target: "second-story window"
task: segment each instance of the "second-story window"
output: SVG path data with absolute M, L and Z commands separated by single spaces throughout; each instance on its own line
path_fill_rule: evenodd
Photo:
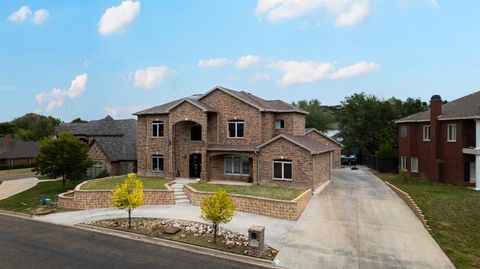
M 423 125 L 423 141 L 430 141 L 430 125 Z
M 201 125 L 195 125 L 191 127 L 191 141 L 201 141 L 202 139 L 202 130 Z
M 456 142 L 456 124 L 449 124 L 447 127 L 447 142 Z
M 243 138 L 244 136 L 244 121 L 242 120 L 232 120 L 228 121 L 228 137 L 233 138 Z
M 156 121 L 152 123 L 152 137 L 163 137 L 164 135 L 164 123 L 160 121 Z
M 281 119 L 277 119 L 276 121 L 275 119 L 275 129 L 283 129 L 285 126 L 285 121 Z
M 406 125 L 402 125 L 401 127 L 400 125 L 400 137 L 404 138 L 407 137 L 408 129 Z

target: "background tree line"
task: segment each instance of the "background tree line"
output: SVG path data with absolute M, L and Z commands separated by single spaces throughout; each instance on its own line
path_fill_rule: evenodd
M 385 157 L 396 156 L 397 140 L 397 130 L 395 121 L 403 117 L 428 109 L 428 104 L 418 99 L 412 98 L 408 98 L 404 101 L 393 97 L 388 99 L 380 99 L 373 95 L 368 95 L 364 93 L 357 93 L 347 97 L 342 101 L 340 106 L 322 106 L 320 102 L 316 99 L 312 100 L 301 100 L 293 104 L 310 113 L 306 118 L 306 127 L 318 129 L 322 131 L 326 131 L 338 128 L 340 133 L 336 136 L 343 138 L 342 144 L 344 144 L 346 150 L 357 149 L 362 153 L 376 154 Z
M 28 113 L 21 117 L 15 119 L 9 122 L 0 122 L 0 139 L 4 137 L 6 134 L 10 134 L 14 137 L 20 138 L 27 141 L 38 141 L 44 138 L 52 136 L 54 134 L 55 126 L 59 125 L 60 119 L 49 116 L 45 116 L 34 113 Z M 80 118 L 72 120 L 72 123 L 78 123 L 87 122 Z

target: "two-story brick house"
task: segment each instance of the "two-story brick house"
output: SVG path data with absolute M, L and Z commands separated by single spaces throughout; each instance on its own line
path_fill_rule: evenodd
M 399 166 L 407 171 L 412 175 L 434 181 L 474 187 L 480 191 L 480 91 L 471 94 L 447 103 L 443 103 L 440 96 L 436 95 L 432 96 L 429 110 L 411 115 L 396 121 L 398 126 L 399 152 Z
M 305 136 L 305 118 L 306 112 L 292 105 L 279 100 L 265 100 L 246 92 L 233 90 L 222 87 L 216 87 L 206 93 L 180 99 L 135 113 L 138 117 L 137 138 L 138 174 L 143 175 L 165 177 L 171 179 L 178 177 L 200 178 L 204 181 L 213 180 L 231 180 L 248 181 L 258 184 L 268 184 L 295 187 L 306 187 L 313 188 L 330 179 L 330 171 L 335 162 L 333 153 L 340 145 L 329 140 L 316 139 L 314 135 Z

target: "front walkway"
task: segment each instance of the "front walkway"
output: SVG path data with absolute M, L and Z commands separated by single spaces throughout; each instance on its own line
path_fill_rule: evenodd
M 407 205 L 389 188 L 382 181 L 366 170 L 339 169 L 334 171 L 332 182 L 319 194 L 313 196 L 311 201 L 291 233 L 286 244 L 280 251 L 276 258 L 278 265 L 287 268 L 430 268 L 434 269 L 455 268 L 449 259 Z
M 29 178 L 14 179 L 3 181 L 0 185 L 0 200 L 2 200 L 29 189 L 35 186 L 39 182 L 37 178 L 33 177 L 27 177 Z
M 279 249 L 285 242 L 295 223 L 294 221 L 279 219 L 241 212 L 237 212 L 230 223 L 220 226 L 236 232 L 247 234 L 249 227 L 253 225 L 261 225 L 266 227 L 266 243 L 274 248 Z M 113 208 L 106 208 L 104 209 L 97 209 L 57 213 L 44 216 L 33 216 L 34 219 L 55 224 L 72 225 L 110 218 L 127 218 L 127 212 Z M 142 206 L 133 211 L 132 217 L 146 217 L 169 218 L 205 222 L 200 217 L 200 207 L 189 204 L 178 204 L 174 205 Z

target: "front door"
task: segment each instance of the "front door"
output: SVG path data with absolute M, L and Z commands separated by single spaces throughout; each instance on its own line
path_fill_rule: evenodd
M 201 154 L 191 154 L 189 160 L 189 177 L 198 178 L 200 177 L 201 167 Z

